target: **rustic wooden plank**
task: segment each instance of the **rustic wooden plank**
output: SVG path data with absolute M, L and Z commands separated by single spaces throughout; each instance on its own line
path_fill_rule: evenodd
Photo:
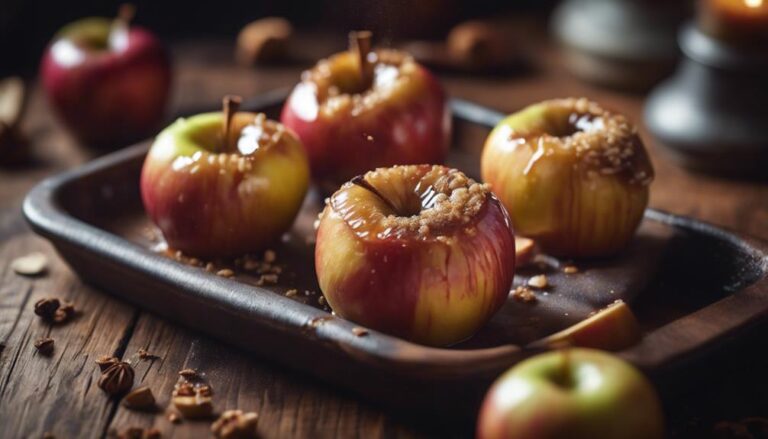
M 0 421 L 4 437 L 40 437 L 46 432 L 52 432 L 61 437 L 98 437 L 104 430 L 112 415 L 113 404 L 96 386 L 98 375 L 93 360 L 103 353 L 119 353 L 123 349 L 133 327 L 136 310 L 132 307 L 108 297 L 82 284 L 55 254 L 50 245 L 26 232 L 4 242 L 0 251 L 2 275 L 0 279 L 0 338 L 6 346 L 0 357 Z M 48 325 L 33 313 L 33 305 L 37 300 L 51 296 L 73 302 L 80 313 L 73 321 L 62 325 Z M 12 259 L 32 251 L 41 251 L 48 255 L 50 266 L 47 275 L 35 278 L 21 277 L 7 267 Z M 55 348 L 50 358 L 42 355 L 32 346 L 36 340 L 47 336 L 55 339 Z
M 211 420 L 184 421 L 173 425 L 164 415 L 169 406 L 172 389 L 178 378 L 177 371 L 186 368 L 193 368 L 204 374 L 214 390 L 214 399 L 216 412 L 237 408 L 247 411 L 256 411 L 260 414 L 259 430 L 262 437 L 305 438 L 365 437 L 370 438 L 397 437 L 421 437 L 422 433 L 398 423 L 390 416 L 347 395 L 340 395 L 333 389 L 238 351 L 219 342 L 178 327 L 145 312 L 140 318 L 126 351 L 129 356 L 142 348 L 160 357 L 156 360 L 136 361 L 137 386 L 146 385 L 152 389 L 160 408 L 158 413 L 139 412 L 120 406 L 110 428 L 119 433 L 131 427 L 157 428 L 167 437 L 187 438 L 207 434 Z

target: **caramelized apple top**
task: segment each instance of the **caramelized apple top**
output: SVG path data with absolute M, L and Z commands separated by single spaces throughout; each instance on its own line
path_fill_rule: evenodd
M 329 199 L 330 208 L 346 222 L 359 237 L 369 239 L 396 239 L 412 237 L 423 240 L 450 238 L 453 233 L 461 229 L 471 233 L 489 198 L 490 192 L 488 186 L 476 182 L 458 170 L 436 165 L 409 165 L 382 168 L 366 173 L 364 177 L 365 184 L 347 183 Z
M 192 144 L 197 145 L 210 152 L 229 153 L 245 156 L 249 156 L 278 144 L 286 131 L 285 127 L 278 122 L 267 119 L 263 113 L 239 112 L 232 117 L 232 128 L 229 134 L 229 139 L 224 140 L 224 133 L 222 127 L 222 113 L 213 113 L 196 116 L 195 122 L 201 124 L 199 129 L 189 130 L 188 139 Z
M 511 131 L 508 139 L 518 146 L 527 146 L 535 151 L 527 169 L 535 165 L 536 161 L 548 155 L 557 154 L 573 155 L 576 161 L 575 165 L 582 164 L 590 174 L 595 172 L 604 175 L 617 175 L 625 177 L 629 183 L 647 185 L 652 181 L 654 174 L 650 161 L 635 126 L 630 123 L 624 115 L 608 111 L 596 103 L 585 98 L 569 98 L 544 101 L 520 113 L 517 120 L 510 120 Z
M 417 70 L 419 65 L 406 53 L 394 50 L 378 50 L 368 53 L 368 60 L 373 66 L 373 86 L 367 87 L 363 82 L 360 74 L 359 59 L 352 53 L 347 51 L 335 54 L 327 59 L 320 60 L 312 69 L 305 71 L 302 75 L 302 84 L 311 84 L 320 107 L 320 111 L 329 115 L 342 111 L 360 112 L 373 107 L 380 101 L 388 99 L 402 89 L 401 85 L 411 80 L 413 72 Z

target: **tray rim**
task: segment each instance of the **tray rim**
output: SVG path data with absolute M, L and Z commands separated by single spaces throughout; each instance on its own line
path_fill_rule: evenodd
M 324 311 L 258 287 L 219 277 L 180 263 L 70 215 L 59 203 L 58 196 L 68 185 L 88 175 L 138 159 L 146 153 L 149 145 L 146 141 L 102 157 L 65 172 L 46 178 L 30 191 L 23 203 L 23 215 L 34 231 L 53 242 L 59 241 L 104 258 L 195 295 L 197 299 L 236 315 L 246 313 L 245 317 L 261 319 L 260 323 L 293 334 L 316 321 L 323 323 L 315 327 L 314 338 L 327 342 L 346 356 L 365 361 L 378 368 L 396 365 L 399 373 L 417 376 L 428 370 L 430 377 L 463 377 L 493 373 L 541 350 L 514 345 L 501 345 L 487 348 L 458 350 L 425 346 L 372 330 L 368 337 L 356 337 L 351 331 L 355 324 L 340 318 L 324 320 L 330 315 Z M 646 218 L 719 238 L 763 260 L 763 277 L 721 299 L 645 334 L 640 343 L 617 353 L 644 370 L 651 371 L 666 368 L 705 351 L 724 338 L 768 315 L 768 242 L 691 218 L 648 208 Z M 478 124 L 488 126 L 502 118 L 502 114 L 465 100 L 451 99 L 453 114 Z M 285 90 L 280 89 L 247 101 L 244 108 L 262 108 L 279 103 L 285 96 Z M 686 330 L 694 318 L 718 314 L 718 325 L 709 327 L 707 331 L 692 334 Z M 673 336 L 684 344 L 684 348 L 670 349 L 668 345 L 656 341 Z M 758 300 L 761 306 L 751 306 L 733 313 L 743 301 Z M 286 313 L 276 320 L 275 306 L 285 309 L 294 308 L 296 312 Z M 224 302 L 217 291 L 230 290 L 228 301 Z M 146 307 L 121 293 L 121 298 Z M 173 321 L 173 316 L 157 313 Z M 721 315 L 720 310 L 732 311 Z

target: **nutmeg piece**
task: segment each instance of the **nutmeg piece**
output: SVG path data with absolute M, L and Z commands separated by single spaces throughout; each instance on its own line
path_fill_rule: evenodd
M 285 58 L 288 47 L 288 43 L 293 34 L 293 29 L 290 23 L 286 19 L 278 17 L 269 17 L 254 21 L 245 26 L 240 32 L 237 39 L 237 47 L 236 58 L 239 63 L 247 66 L 258 64 L 271 63 Z

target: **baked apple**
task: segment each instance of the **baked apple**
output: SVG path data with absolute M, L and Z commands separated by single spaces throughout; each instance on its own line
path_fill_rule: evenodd
M 305 146 L 310 162 L 312 177 L 326 192 L 332 193 L 344 182 L 355 176 L 376 168 L 401 164 L 443 163 L 449 147 L 451 120 L 445 93 L 436 78 L 407 54 L 392 50 L 367 51 L 367 39 L 355 33 L 355 50 L 336 54 L 320 62 L 302 75 L 302 80 L 294 89 L 283 108 L 281 120 L 285 126 L 295 131 Z
M 141 194 L 146 211 L 161 231 L 169 246 L 190 255 L 208 257 L 230 257 L 262 249 L 290 227 L 306 194 L 309 180 L 309 167 L 302 145 L 295 135 L 277 122 L 266 119 L 264 114 L 231 111 L 207 113 L 176 121 L 157 136 L 144 163 L 141 178 Z
M 481 175 L 507 208 L 516 231 L 540 244 L 545 251 L 557 256 L 572 257 L 593 257 L 609 255 L 620 250 L 630 242 L 641 220 L 648 201 L 650 184 L 655 174 L 637 130 L 624 116 L 604 109 L 595 102 L 572 98 L 541 102 L 509 116 L 497 125 L 487 138 L 481 160 Z
M 344 184 L 329 200 L 321 216 L 317 237 L 315 258 L 318 281 L 329 305 L 340 316 L 371 328 L 429 345 L 450 345 L 471 336 L 498 310 L 508 296 L 514 273 L 515 257 L 514 238 L 506 211 L 487 187 L 472 180 L 459 171 L 436 165 L 409 165 L 377 169 Z

